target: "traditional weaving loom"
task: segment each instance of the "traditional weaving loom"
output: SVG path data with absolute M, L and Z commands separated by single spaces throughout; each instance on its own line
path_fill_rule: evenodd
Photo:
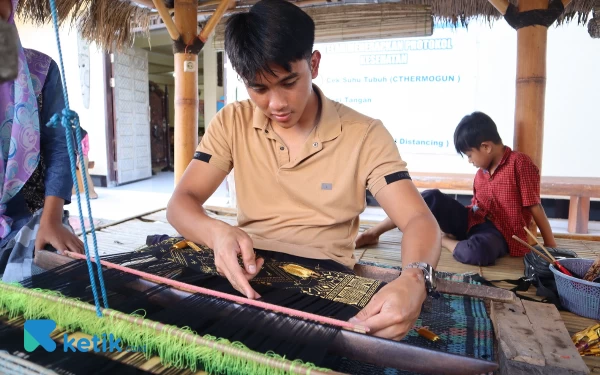
M 194 370 L 199 367 L 215 373 L 305 373 L 314 365 L 344 373 L 363 374 L 404 373 L 397 370 L 436 374 L 478 374 L 493 371 L 497 366 L 489 349 L 492 337 L 481 332 L 491 332 L 491 326 L 482 301 L 471 298 L 445 296 L 432 300 L 425 308 L 420 320 L 420 326 L 427 326 L 438 335 L 438 340 L 431 341 L 415 333 L 408 336 L 411 344 L 380 339 L 368 335 L 345 321 L 363 308 L 375 292 L 384 285 L 384 281 L 322 269 L 310 269 L 298 263 L 280 262 L 267 258 L 263 270 L 253 281 L 253 286 L 262 296 L 260 301 L 248 300 L 240 296 L 216 271 L 211 250 L 191 245 L 180 239 L 170 239 L 133 253 L 102 258 L 104 282 L 110 310 L 104 310 L 103 317 L 93 316 L 94 306 L 33 291 L 42 288 L 85 302 L 94 300 L 86 265 L 82 255 L 69 253 L 67 257 L 46 251 L 37 252 L 36 264 L 50 270 L 22 282 L 27 290 L 3 284 L 0 289 L 0 305 L 5 311 L 20 295 L 29 296 L 21 308 L 13 306 L 15 313 L 28 313 L 56 320 L 58 325 L 80 330 L 90 334 L 111 333 L 130 340 L 139 334 L 116 329 L 124 318 L 137 324 L 150 326 L 150 334 L 165 335 L 162 324 L 188 328 L 198 334 L 185 333 L 188 342 L 197 340 L 201 345 L 190 345 L 180 352 L 165 337 L 149 345 L 146 339 L 127 343 L 133 346 L 146 345 L 147 354 L 159 354 L 165 365 Z M 119 368 L 118 372 L 130 369 L 131 364 L 123 364 L 86 353 L 61 353 L 56 354 L 55 363 L 48 357 L 34 354 L 32 360 L 61 369 L 66 363 L 75 368 L 73 373 L 88 372 L 60 356 L 89 357 L 95 367 Z M 0 331 L 0 342 L 10 342 L 6 338 L 24 335 L 18 327 L 22 319 L 8 324 L 5 320 Z M 216 341 L 205 336 L 222 338 L 243 344 L 247 349 L 225 343 L 210 355 L 196 353 Z M 357 267 L 357 271 L 385 279 L 397 276 L 397 271 L 365 266 Z M 473 313 L 458 320 L 451 320 L 454 303 L 470 304 Z M 461 352 L 460 340 L 478 340 L 488 340 L 487 345 L 472 345 L 468 353 Z M 134 363 L 144 360 L 144 354 L 130 353 L 124 361 Z M 95 323 L 89 320 L 105 321 L 99 331 L 88 332 Z M 277 358 L 282 357 L 312 363 L 304 366 Z M 130 315 L 142 311 L 146 314 L 144 319 Z M 222 360 L 215 353 L 229 354 L 228 360 Z M 121 318 L 114 319 L 115 310 L 121 312 Z M 446 282 L 444 289 L 459 283 Z M 79 314 L 87 314 L 85 319 L 78 319 Z M 321 373 L 314 367 L 309 373 Z
M 497 369 L 492 324 L 482 298 L 510 302 L 515 295 L 496 289 L 484 289 L 473 277 L 438 273 L 440 298 L 427 300 L 415 329 L 401 342 L 380 339 L 369 335 L 360 327 L 348 323 L 347 319 L 356 314 L 384 284 L 398 276 L 398 270 L 379 268 L 361 264 L 355 268 L 356 275 L 303 265 L 299 262 L 285 262 L 269 259 L 251 285 L 263 296 L 260 301 L 248 300 L 240 296 L 215 270 L 211 251 L 176 239 L 168 239 L 133 253 L 100 258 L 95 245 L 95 260 L 103 260 L 94 265 L 84 236 L 86 256 L 37 251 L 34 262 L 45 271 L 17 285 L 0 284 L 0 373 L 82 373 L 188 373 L 203 369 L 212 374 L 337 374 L 406 374 L 410 372 L 434 374 L 479 374 Z M 158 9 L 172 38 L 180 43 L 175 59 L 179 67 L 185 62 L 197 63 L 198 46 L 188 52 L 188 44 L 204 42 L 230 5 L 226 0 L 221 1 L 209 22 L 197 36 L 197 2 L 178 0 L 174 2 L 175 12 L 183 15 L 175 25 L 163 2 L 138 0 Z M 28 353 L 23 351 L 23 339 L 29 319 L 52 319 L 57 325 L 50 338 L 57 348 L 79 333 L 101 337 L 114 336 L 137 352 L 104 353 L 100 351 L 46 351 L 40 348 Z M 196 85 L 196 80 L 182 78 L 185 73 L 197 79 L 197 71 L 190 73 L 177 69 L 177 101 L 176 138 L 196 139 L 198 91 L 185 89 Z M 129 28 L 107 31 L 104 13 L 97 11 L 86 16 L 98 18 L 85 30 L 88 37 L 104 40 L 104 46 L 130 38 Z M 181 175 L 198 142 L 188 142 L 176 149 L 176 176 Z M 63 116 L 63 126 L 76 128 L 77 144 L 81 144 L 79 125 L 69 111 L 67 99 L 67 110 Z M 146 12 L 124 1 L 110 5 L 121 6 L 115 13 L 130 15 Z M 79 188 L 75 175 L 73 141 L 67 136 L 76 192 Z M 62 9 L 63 14 L 78 14 L 80 1 Z M 55 29 L 58 25 L 56 4 L 50 2 Z M 31 2 L 32 14 L 44 16 L 45 11 Z M 92 237 L 94 233 L 92 214 L 88 203 Z M 159 357 L 161 362 L 147 363 L 151 356 Z M 87 181 L 83 179 L 85 194 L 87 199 Z

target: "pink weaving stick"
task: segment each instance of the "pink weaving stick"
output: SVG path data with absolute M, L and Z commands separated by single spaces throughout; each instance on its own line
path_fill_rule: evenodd
M 169 285 L 178 289 L 195 293 L 199 293 L 243 304 L 247 304 L 267 310 L 270 310 L 297 317 L 307 320 L 311 320 L 343 328 L 357 332 L 365 333 L 369 331 L 368 327 L 357 325 L 344 321 L 326 317 L 280 306 L 229 294 L 216 291 L 180 282 L 133 269 L 102 260 L 99 262 L 104 266 L 139 276 L 147 280 Z M 63 250 L 63 254 L 74 259 L 86 260 L 85 255 Z M 92 261 L 96 262 L 94 257 L 90 257 Z

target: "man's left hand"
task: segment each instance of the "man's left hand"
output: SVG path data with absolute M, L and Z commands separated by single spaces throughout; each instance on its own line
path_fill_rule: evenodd
M 350 321 L 351 323 L 358 324 L 368 327 L 371 335 L 394 340 L 401 340 L 413 327 L 420 314 L 422 305 L 427 296 L 423 274 L 420 269 L 407 269 L 402 272 L 400 277 L 382 288 L 379 292 L 375 294 L 367 306 L 354 317 Z

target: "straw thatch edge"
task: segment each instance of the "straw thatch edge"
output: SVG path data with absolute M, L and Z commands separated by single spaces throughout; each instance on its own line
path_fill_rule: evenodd
M 157 15 L 152 9 L 138 4 L 149 2 L 137 0 L 66 0 L 56 0 L 60 25 L 77 28 L 84 38 L 97 43 L 99 47 L 108 50 L 132 45 L 136 32 L 149 32 L 151 19 Z M 482 19 L 490 24 L 501 19 L 501 15 L 488 1 L 482 0 L 383 0 L 387 2 L 397 2 L 408 5 L 430 6 L 435 21 L 464 26 L 476 19 Z M 47 24 L 52 22 L 48 0 L 22 0 L 19 4 L 17 11 L 18 16 L 37 25 Z M 574 21 L 583 26 L 588 23 L 588 19 L 594 8 L 600 8 L 600 0 L 573 0 L 567 7 L 557 22 L 558 25 Z M 322 4 L 343 6 L 344 4 L 379 3 L 382 0 L 324 0 Z M 214 0 L 199 1 L 199 9 L 207 15 L 216 8 L 218 2 Z M 591 37 L 598 37 L 600 11 L 595 11 L 596 16 L 588 26 Z M 228 13 L 246 10 L 258 0 L 237 0 L 235 8 Z M 319 6 L 315 0 L 291 0 L 299 6 Z M 173 8 L 173 0 L 165 0 L 167 7 Z M 515 4 L 516 0 L 509 0 Z

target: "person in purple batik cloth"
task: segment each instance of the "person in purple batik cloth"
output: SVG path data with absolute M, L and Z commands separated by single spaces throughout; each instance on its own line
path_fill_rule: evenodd
M 51 58 L 37 51 L 24 49 L 19 41 L 19 65 L 18 76 L 13 82 L 0 83 L 0 276 L 4 282 L 20 281 L 39 271 L 33 264 L 34 251 L 46 248 L 62 251 L 67 250 L 83 253 L 83 245 L 68 223 L 68 212 L 64 210 L 64 204 L 70 204 L 72 181 L 64 128 L 60 126 L 53 128 L 46 126 L 53 115 L 61 112 L 64 107 L 63 94 L 60 75 L 57 65 Z M 0 0 L 0 19 L 14 25 L 14 12 L 17 7 L 18 0 Z

